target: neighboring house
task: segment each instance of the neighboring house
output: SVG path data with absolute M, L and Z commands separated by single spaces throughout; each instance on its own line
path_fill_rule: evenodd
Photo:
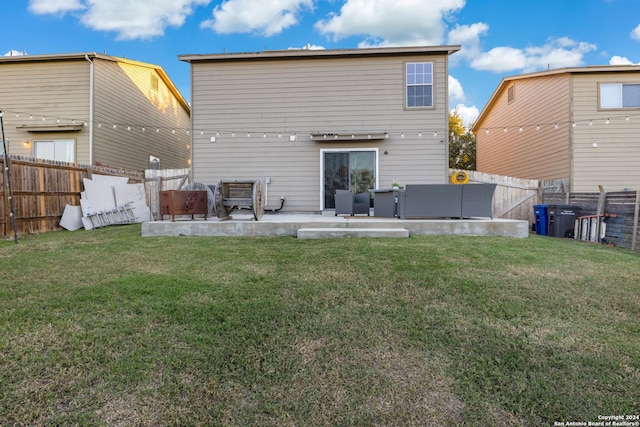
M 174 168 L 188 167 L 190 156 L 190 110 L 187 103 L 160 66 L 94 53 L 12 56 L 0 56 L 0 109 L 3 113 L 8 153 L 40 158 L 85 164 L 100 164 L 135 170 L 143 170 L 151 167 Z
M 477 137 L 477 171 L 531 179 L 550 179 L 569 178 L 572 192 L 597 192 L 600 185 L 607 191 L 620 191 L 626 189 L 640 189 L 640 65 L 622 66 L 594 66 L 552 70 L 504 78 L 481 113 L 472 129 Z
M 191 64 L 192 94 L 192 181 L 212 185 L 223 179 L 260 180 L 267 183 L 267 207 L 277 207 L 281 197 L 286 197 L 284 211 L 314 212 L 333 208 L 335 189 L 348 189 L 357 192 L 390 187 L 395 179 L 402 185 L 410 183 L 445 183 L 448 175 L 448 56 L 459 50 L 459 46 L 436 46 L 430 47 L 380 48 L 332 50 L 295 50 L 248 53 L 180 55 L 179 59 Z

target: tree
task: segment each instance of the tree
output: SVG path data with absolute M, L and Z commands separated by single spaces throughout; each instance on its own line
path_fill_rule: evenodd
M 456 109 L 449 114 L 449 130 L 450 134 L 449 145 L 449 167 L 454 169 L 469 170 L 476 170 L 476 138 L 474 134 L 464 126 L 462 119 Z

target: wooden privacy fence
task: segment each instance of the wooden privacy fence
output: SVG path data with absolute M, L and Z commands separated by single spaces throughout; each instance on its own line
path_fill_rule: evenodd
M 463 171 L 469 175 L 469 183 L 493 183 L 497 184 L 494 196 L 493 208 L 494 218 L 525 220 L 534 223 L 534 213 L 533 206 L 541 202 L 543 193 L 548 192 L 552 192 L 563 191 L 568 184 L 568 180 L 564 179 L 546 181 L 542 181 L 534 179 L 526 179 L 504 176 L 474 171 Z M 450 169 L 450 175 L 459 171 L 459 170 Z
M 76 206 L 80 205 L 80 194 L 83 189 L 83 178 L 91 178 L 92 174 L 119 176 L 125 176 L 129 178 L 129 183 L 140 183 L 143 179 L 143 173 L 105 166 L 95 166 L 43 160 L 13 155 L 8 157 L 8 169 L 13 199 L 17 235 L 38 233 L 60 229 L 59 223 L 65 208 L 67 204 Z M 4 238 L 14 237 L 13 222 L 11 211 L 6 173 L 1 173 L 0 178 L 0 233 Z M 4 159 L 0 158 L 3 172 L 5 168 Z
M 604 239 L 603 243 L 607 243 L 634 250 L 638 249 L 638 231 L 640 208 L 640 191 L 602 192 L 591 193 L 545 193 L 543 200 L 544 204 L 555 205 L 561 204 L 579 206 L 578 216 L 595 216 L 606 223 Z

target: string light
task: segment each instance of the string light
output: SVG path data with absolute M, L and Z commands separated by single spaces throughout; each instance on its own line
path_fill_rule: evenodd
M 508 133 L 509 129 L 515 127 L 520 134 L 529 129 L 539 131 L 552 125 L 554 129 L 558 129 L 562 126 L 570 124 L 573 129 L 585 124 L 591 127 L 599 123 L 608 124 L 629 122 L 635 114 L 640 117 L 640 113 L 634 113 L 603 118 L 586 118 L 581 120 L 565 121 L 558 121 L 549 123 L 529 124 L 501 126 L 484 127 L 485 134 L 489 135 L 492 129 L 502 129 L 504 133 Z M 130 132 L 135 129 L 139 129 L 144 133 L 149 126 L 159 134 L 164 133 L 175 135 L 179 133 L 190 136 L 192 131 L 188 128 L 182 128 L 159 126 L 152 124 L 148 125 L 125 123 L 108 120 L 111 124 L 106 126 L 115 130 L 119 128 L 124 129 Z M 229 131 L 200 129 L 196 131 L 200 135 L 213 134 L 217 137 L 222 134 L 235 137 L 236 132 L 240 132 L 248 138 L 261 136 L 265 141 L 271 137 L 279 139 L 287 135 L 292 136 L 294 131 L 279 131 L 271 133 L 256 129 L 248 130 L 237 130 Z M 17 111 L 5 111 L 18 119 L 22 118 L 47 122 L 52 116 L 56 124 L 61 125 L 68 122 L 74 126 L 78 123 L 86 127 L 90 124 L 85 120 L 78 120 L 71 118 L 60 117 L 53 114 L 49 115 Z M 377 139 L 387 139 L 394 136 L 404 139 L 406 135 L 411 134 L 416 135 L 415 131 L 406 128 L 400 132 L 375 132 L 365 133 L 365 139 L 373 139 L 374 133 Z M 361 132 L 350 130 L 339 130 L 325 133 L 313 131 L 313 135 L 323 134 L 325 139 L 330 138 L 337 141 L 342 137 L 350 135 L 352 140 L 356 140 Z M 436 130 L 429 134 L 436 138 L 446 130 Z M 98 120 L 96 128 L 104 129 L 103 122 Z M 423 137 L 425 132 L 421 130 L 417 132 L 417 137 Z

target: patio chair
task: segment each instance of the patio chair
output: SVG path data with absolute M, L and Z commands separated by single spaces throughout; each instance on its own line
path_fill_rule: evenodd
M 370 199 L 371 197 L 369 193 L 354 193 L 348 190 L 338 190 L 335 191 L 335 216 L 340 215 L 349 215 L 351 216 L 359 214 L 363 214 L 370 215 Z

